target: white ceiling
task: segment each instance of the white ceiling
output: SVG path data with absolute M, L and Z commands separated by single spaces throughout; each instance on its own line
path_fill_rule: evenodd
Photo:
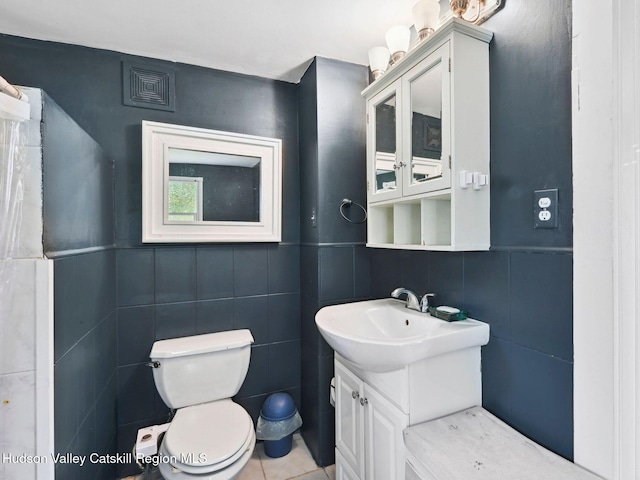
M 411 25 L 411 9 L 416 0 L 132 0 L 29 0 L 7 1 L 0 4 L 0 32 L 12 35 L 75 44 L 294 82 L 298 82 L 313 57 L 319 56 L 368 65 L 367 51 L 373 46 L 385 44 L 384 35 L 387 29 L 396 24 Z

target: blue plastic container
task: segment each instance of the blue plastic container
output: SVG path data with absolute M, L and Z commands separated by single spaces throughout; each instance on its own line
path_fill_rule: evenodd
M 267 421 L 275 422 L 287 420 L 293 417 L 296 413 L 295 403 L 290 395 L 286 393 L 275 393 L 268 396 L 261 409 L 260 416 Z M 286 455 L 291 451 L 293 431 L 279 440 L 264 440 L 264 450 L 266 455 L 273 458 L 278 458 Z

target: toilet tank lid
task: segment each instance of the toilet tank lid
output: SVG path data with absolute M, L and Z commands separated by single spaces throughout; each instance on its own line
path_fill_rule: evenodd
M 250 330 L 246 329 L 199 335 L 156 341 L 153 345 L 150 355 L 151 359 L 168 358 L 219 351 L 243 347 L 252 344 L 254 340 Z

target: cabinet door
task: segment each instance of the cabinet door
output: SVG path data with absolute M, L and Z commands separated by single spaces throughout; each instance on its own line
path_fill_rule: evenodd
M 449 41 L 447 42 L 406 73 L 402 80 L 403 103 L 402 110 L 404 127 L 402 157 L 403 195 L 410 195 L 451 188 L 451 130 Z
M 367 183 L 369 203 L 399 197 L 402 193 L 400 171 L 400 162 L 402 151 L 402 144 L 400 134 L 400 118 L 399 108 L 401 104 L 400 81 L 398 80 L 387 87 L 367 102 L 367 137 L 368 141 L 367 150 Z
M 340 453 L 340 451 L 336 449 L 336 480 L 365 480 L 362 478 L 357 476 L 355 472 L 351 468 L 344 458 Z
M 380 394 L 365 384 L 364 392 L 365 428 L 366 444 L 365 448 L 366 466 L 366 480 L 403 480 L 405 473 L 405 463 L 406 459 L 403 432 L 408 424 L 408 415 L 403 413 Z
M 364 479 L 364 471 L 365 467 L 364 456 L 364 410 L 360 404 L 363 393 L 363 382 L 355 375 L 343 367 L 340 363 L 335 362 L 336 411 L 335 419 L 336 425 L 336 447 L 340 452 L 345 461 L 360 479 Z

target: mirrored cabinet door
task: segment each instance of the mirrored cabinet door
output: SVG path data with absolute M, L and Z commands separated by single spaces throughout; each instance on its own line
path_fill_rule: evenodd
M 399 90 L 400 83 L 399 80 L 382 91 L 368 103 L 368 139 L 370 143 L 368 150 L 368 155 L 372 156 L 367 163 L 369 167 L 368 178 L 368 190 L 370 197 L 370 201 L 379 201 L 394 198 L 402 194 L 402 189 L 400 173 L 401 169 L 402 143 L 399 133 L 401 119 L 399 109 L 401 102 L 401 96 Z
M 403 89 L 405 105 L 402 120 L 406 126 L 403 141 L 404 160 L 403 164 L 404 196 L 444 189 L 451 187 L 450 116 L 450 84 L 449 43 L 447 42 L 409 71 L 403 78 Z

